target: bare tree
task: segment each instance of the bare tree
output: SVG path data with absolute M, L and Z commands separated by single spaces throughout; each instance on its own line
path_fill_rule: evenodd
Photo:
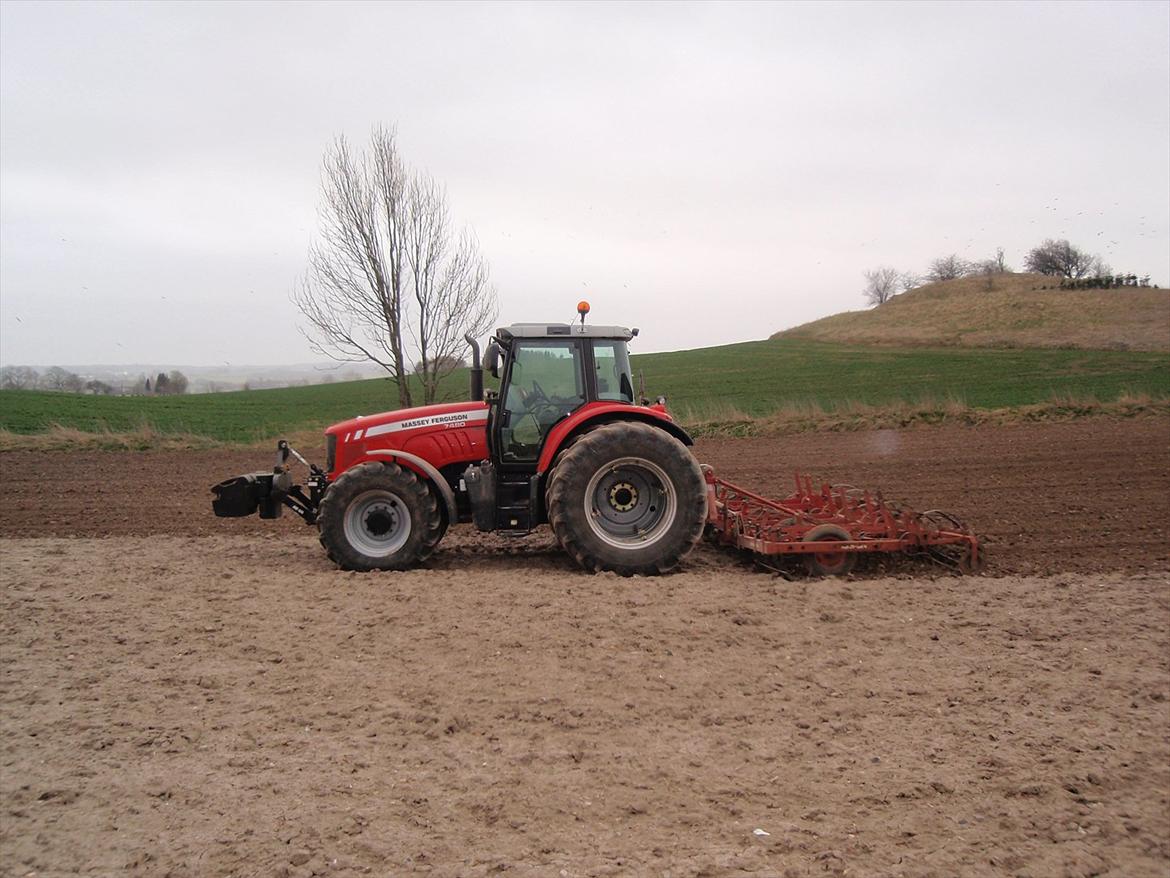
M 920 286 L 923 283 L 921 277 L 913 272 L 904 272 L 899 279 L 899 284 L 902 292 L 907 292 Z
M 450 372 L 466 347 L 463 334 L 482 335 L 490 329 L 498 306 L 488 267 L 471 232 L 454 230 L 443 188 L 428 175 L 407 170 L 398 153 L 394 130 L 378 127 L 373 131 L 369 150 L 355 155 L 344 137 L 337 138 L 323 160 L 320 240 L 310 248 L 309 269 L 292 296 L 308 323 L 306 334 L 315 351 L 340 361 L 371 361 L 382 367 L 397 386 L 400 406 L 412 405 L 409 362 L 416 362 L 426 404 L 434 401 L 442 378 Z
M 41 378 L 41 384 L 45 389 L 57 391 L 80 392 L 84 387 L 84 381 L 76 374 L 58 366 L 53 366 L 46 369 Z
M 999 274 L 1009 273 L 1012 270 L 1007 266 L 1003 248 L 998 248 L 995 257 L 977 261 L 971 264 L 968 273 L 974 275 L 978 275 L 986 277 Z
M 987 292 L 995 288 L 994 280 L 996 276 L 1012 271 L 1007 265 L 1003 249 L 998 247 L 995 257 L 977 261 L 969 265 L 967 275 L 983 277 L 984 282 L 983 287 Z
M 168 393 L 175 395 L 182 395 L 187 393 L 189 385 L 189 379 L 180 370 L 172 370 L 168 375 Z
M 26 366 L 5 366 L 0 369 L 0 389 L 13 389 L 18 390 L 35 389 L 41 376 L 34 368 Z
M 1066 239 L 1059 240 L 1047 239 L 1040 245 L 1029 252 L 1024 263 L 1027 270 L 1043 274 L 1075 279 L 1095 274 L 1100 275 L 1107 273 L 1107 268 L 1099 258 L 1077 248 Z
M 1113 274 L 1113 270 L 1109 264 L 1104 262 L 1099 256 L 1094 256 L 1087 273 L 1091 277 L 1101 278 Z
M 883 304 L 897 294 L 902 275 L 897 269 L 886 267 L 880 267 L 873 270 L 865 272 L 866 284 L 864 294 L 867 302 L 875 306 Z
M 927 280 L 934 282 L 950 280 L 962 277 L 971 272 L 971 264 L 954 254 L 934 259 L 930 264 L 927 275 Z

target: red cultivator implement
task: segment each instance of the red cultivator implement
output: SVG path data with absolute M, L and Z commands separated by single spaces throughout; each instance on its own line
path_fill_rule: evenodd
M 748 550 L 766 567 L 773 556 L 802 555 L 809 572 L 815 575 L 843 575 L 851 571 L 860 552 L 877 552 L 924 556 L 948 568 L 963 573 L 978 573 L 984 565 L 984 551 L 976 535 L 954 516 L 935 510 L 920 513 L 885 500 L 880 495 L 845 485 L 823 485 L 816 491 L 810 478 L 796 475 L 796 492 L 781 501 L 767 499 L 716 477 L 709 466 L 702 467 L 708 490 L 707 536 L 718 544 Z

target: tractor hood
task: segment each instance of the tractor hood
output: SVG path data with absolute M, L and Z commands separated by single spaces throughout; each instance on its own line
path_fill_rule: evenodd
M 428 428 L 447 429 L 467 426 L 473 423 L 482 425 L 486 420 L 488 406 L 485 402 L 465 401 L 404 409 L 366 416 L 362 416 L 335 424 L 326 429 L 326 435 L 335 435 L 342 439 L 348 436 L 359 436 L 366 437 L 402 431 Z

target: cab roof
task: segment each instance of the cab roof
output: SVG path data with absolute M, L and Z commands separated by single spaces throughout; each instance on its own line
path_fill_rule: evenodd
M 513 338 L 568 338 L 577 337 L 611 339 L 628 341 L 637 336 L 639 330 L 618 326 L 558 323 L 519 323 L 497 329 L 496 336 L 502 341 L 509 341 Z

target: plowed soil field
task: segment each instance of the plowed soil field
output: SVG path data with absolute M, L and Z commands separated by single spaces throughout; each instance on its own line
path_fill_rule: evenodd
M 882 490 L 917 507 L 950 509 L 988 538 L 989 566 L 983 577 L 956 578 L 918 564 L 868 565 L 848 581 L 787 581 L 705 546 L 677 574 L 651 579 L 585 575 L 570 567 L 543 531 L 511 542 L 454 528 L 428 567 L 397 575 L 337 572 L 300 521 L 216 520 L 209 511 L 210 483 L 269 464 L 268 452 L 0 454 L 0 875 L 691 875 L 888 875 L 1167 876 L 1170 861 L 1170 423 L 1146 420 L 984 429 L 947 428 L 703 442 L 695 450 L 723 476 L 766 494 L 787 494 L 793 470 Z

